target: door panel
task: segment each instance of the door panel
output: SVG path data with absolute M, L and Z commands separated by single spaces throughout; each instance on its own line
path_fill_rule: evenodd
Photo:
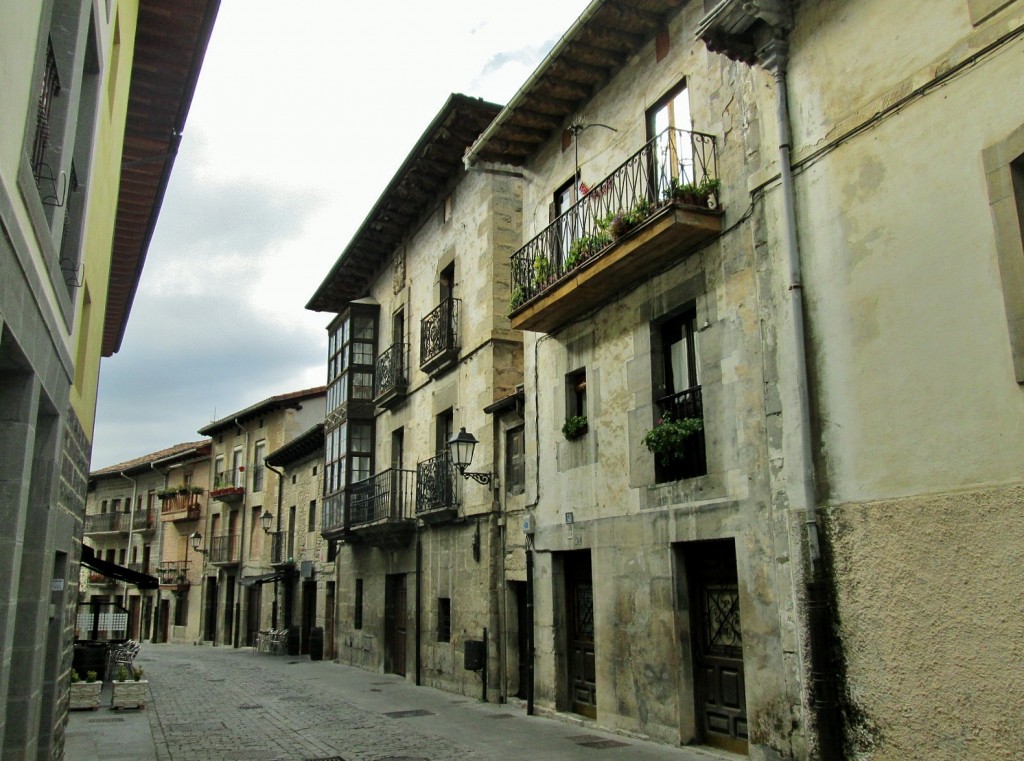
M 404 574 L 387 575 L 385 594 L 385 668 L 388 672 L 406 676 L 406 586 Z
M 571 711 L 596 719 L 596 669 L 594 619 L 594 602 L 590 553 L 586 552 L 567 553 L 565 563 L 568 642 Z
M 695 690 L 697 697 L 697 722 L 703 743 L 740 753 L 746 753 L 748 744 L 739 595 L 734 543 L 730 540 L 694 543 L 686 548 L 688 576 L 690 580 L 691 621 L 694 643 L 694 660 Z

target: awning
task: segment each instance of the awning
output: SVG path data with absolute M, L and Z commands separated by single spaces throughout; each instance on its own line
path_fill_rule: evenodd
M 255 585 L 260 585 L 282 579 L 286 577 L 285 571 L 276 571 L 260 575 L 244 577 L 241 579 L 240 584 L 245 587 L 249 587 Z
M 159 589 L 159 580 L 154 576 L 135 571 L 120 565 L 102 559 L 96 556 L 93 548 L 82 544 L 82 551 L 81 564 L 86 566 L 100 573 L 109 578 L 113 578 L 137 586 L 140 590 L 151 589 Z

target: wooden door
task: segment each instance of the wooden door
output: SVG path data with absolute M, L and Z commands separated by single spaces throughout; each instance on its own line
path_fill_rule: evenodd
M 324 641 L 324 658 L 327 660 L 334 660 L 335 615 L 335 582 L 329 580 L 326 585 Z
M 385 668 L 386 672 L 406 676 L 406 579 L 404 574 L 391 574 L 386 577 L 385 602 Z
M 572 711 L 596 719 L 596 675 L 594 605 L 591 560 L 589 551 L 567 553 L 565 561 L 566 593 L 570 700 Z
M 746 753 L 748 744 L 741 625 L 735 545 L 732 540 L 697 542 L 687 548 L 687 568 L 690 586 L 691 627 L 693 636 L 695 690 L 697 701 L 697 723 L 703 743 L 739 753 Z
M 204 639 L 214 643 L 216 642 L 217 623 L 217 611 L 218 589 L 217 578 L 208 576 L 207 581 L 204 616 L 205 620 L 205 632 Z

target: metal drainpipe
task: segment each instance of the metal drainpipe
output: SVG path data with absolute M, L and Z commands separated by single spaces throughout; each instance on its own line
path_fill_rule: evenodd
M 239 538 L 240 545 L 238 570 L 235 583 L 236 587 L 233 636 L 233 647 L 237 649 L 240 645 L 241 612 L 242 598 L 242 586 L 241 582 L 245 566 L 245 545 L 244 538 L 246 534 L 246 520 L 248 509 L 247 491 L 244 486 L 248 476 L 243 470 L 243 492 L 241 526 Z M 243 460 L 243 466 L 248 460 L 249 452 L 248 448 L 249 440 L 249 432 L 239 422 L 236 417 L 232 422 L 244 433 Z
M 820 755 L 824 758 L 842 758 L 842 746 L 838 702 L 831 658 L 832 638 L 829 595 L 822 562 L 815 497 L 807 366 L 808 348 L 804 322 L 800 255 L 797 232 L 791 161 L 791 135 L 786 74 L 788 59 L 788 41 L 776 38 L 762 52 L 762 63 L 775 80 L 785 248 L 785 274 L 789 284 L 787 305 L 791 324 L 794 353 L 793 381 L 798 413 L 794 422 L 799 438 L 799 459 L 796 466 L 800 473 L 800 483 L 795 495 L 805 515 L 805 526 L 810 577 L 805 584 L 811 669 L 811 683 Z
M 125 475 L 124 471 L 120 471 L 119 476 L 133 483 L 133 488 L 129 513 L 129 530 L 126 554 L 126 563 L 131 564 L 131 552 L 134 535 L 134 516 L 137 493 L 137 480 Z M 129 584 L 124 581 L 123 606 L 127 611 L 128 605 L 128 590 Z M 141 590 L 140 592 L 140 603 L 141 601 Z
M 264 463 L 268 469 L 278 475 L 279 479 L 277 502 L 276 531 L 277 541 L 282 543 L 281 530 L 281 515 L 283 503 L 283 489 L 285 476 L 283 472 L 278 470 L 272 466 L 264 458 Z M 272 628 L 277 630 L 278 610 L 278 579 L 274 578 L 274 598 L 272 604 Z M 294 536 L 294 527 L 290 526 L 290 529 Z M 271 557 L 271 563 L 273 563 L 273 557 Z

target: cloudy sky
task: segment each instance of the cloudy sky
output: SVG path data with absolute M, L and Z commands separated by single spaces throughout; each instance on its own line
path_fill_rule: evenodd
M 92 470 L 200 438 L 196 431 L 207 423 L 273 395 L 325 383 L 326 315 L 303 308 L 420 135 L 453 91 L 504 104 L 587 5 L 587 0 L 445 0 L 437 4 L 412 0 L 356 4 L 334 0 L 294 0 L 283 14 L 280 0 L 223 0 L 120 353 L 102 362 Z

